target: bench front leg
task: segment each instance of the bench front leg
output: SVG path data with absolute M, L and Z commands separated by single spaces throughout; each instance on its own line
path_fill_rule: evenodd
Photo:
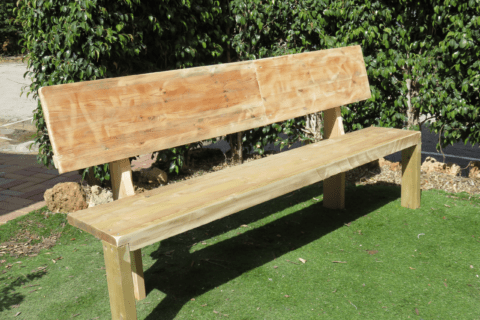
M 421 192 L 420 186 L 421 166 L 421 143 L 418 144 L 403 150 L 401 155 L 402 165 L 401 194 L 401 206 L 412 209 L 420 208 Z
M 136 312 L 136 308 L 133 283 L 131 263 L 129 246 L 127 245 L 121 247 L 117 247 L 102 240 L 103 244 L 104 257 L 107 275 L 107 279 L 110 302 L 112 317 L 113 320 L 130 320 L 137 319 Z

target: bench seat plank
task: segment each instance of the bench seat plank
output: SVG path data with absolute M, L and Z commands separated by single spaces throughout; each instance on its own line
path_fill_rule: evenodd
M 255 60 L 98 80 L 43 87 L 38 91 L 54 155 L 53 160 L 60 174 L 135 156 L 246 130 L 367 99 L 371 97 L 366 69 L 360 45 Z
M 382 157 L 421 143 L 421 136 L 420 132 L 378 127 L 371 127 L 344 135 L 315 143 L 274 155 L 192 179 L 165 186 L 99 206 L 71 213 L 68 217 L 69 223 L 92 234 L 98 238 L 118 246 L 129 244 L 130 250 L 135 250 L 242 210 L 319 181 L 339 173 L 344 172 Z

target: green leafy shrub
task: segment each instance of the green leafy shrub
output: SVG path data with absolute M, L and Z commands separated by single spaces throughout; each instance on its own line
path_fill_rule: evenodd
M 0 3 L 0 54 L 9 55 L 14 55 L 20 52 L 20 46 L 18 45 L 18 41 L 20 37 L 21 28 L 13 23 L 15 20 L 14 11 L 16 0 L 2 0 Z
M 419 119 L 421 115 L 437 119 L 429 128 L 441 136 L 437 148 L 463 140 L 477 145 L 480 141 L 479 93 L 480 81 L 480 2 L 476 0 L 461 1 L 453 0 L 421 1 L 405 0 L 390 2 L 371 0 L 320 0 L 288 1 L 232 0 L 231 4 L 236 23 L 236 31 L 232 39 L 232 45 L 239 59 L 253 59 L 285 54 L 355 45 L 362 45 L 372 95 L 371 99 L 341 108 L 346 132 L 356 130 L 373 125 L 400 128 L 420 127 L 423 123 Z M 407 79 L 412 85 L 408 90 Z
M 36 0 L 19 0 L 17 12 L 17 21 L 23 28 L 23 51 L 28 50 L 28 66 L 33 71 L 25 73 L 35 78 L 28 89 L 27 97 L 31 92 L 35 98 L 39 89 L 44 86 L 134 74 L 218 63 L 222 52 L 222 42 L 226 40 L 221 31 L 219 15 L 222 11 L 219 1 L 196 1 L 195 6 L 186 1 L 175 3 L 151 1 L 117 1 L 95 0 L 70 1 Z M 37 129 L 36 143 L 40 145 L 37 161 L 47 166 L 53 165 L 52 150 L 40 101 L 34 113 L 34 119 Z M 93 167 L 94 176 L 104 183 L 109 180 L 108 164 Z M 81 170 L 84 178 L 90 168 Z
M 41 86 L 197 66 L 262 58 L 353 45 L 362 45 L 372 96 L 369 100 L 342 107 L 345 131 L 352 131 L 373 125 L 400 128 L 420 128 L 423 123 L 418 120 L 420 116 L 435 117 L 436 121 L 430 128 L 441 135 L 439 147 L 462 140 L 477 145 L 480 141 L 479 100 L 480 72 L 480 0 L 457 1 L 453 0 L 416 1 L 408 0 L 389 2 L 373 0 L 290 0 L 170 1 L 117 1 L 95 0 L 65 1 L 19 0 L 17 22 L 22 25 L 24 50 L 28 50 L 34 80 L 29 89 L 35 96 Z M 272 142 L 285 147 L 298 139 L 306 142 L 310 140 L 301 129 L 305 126 L 304 116 L 242 133 L 243 151 L 263 153 L 265 145 Z M 37 161 L 53 165 L 51 148 L 40 103 L 34 115 L 38 131 L 35 143 L 41 144 Z M 168 171 L 178 173 L 185 161 L 185 157 L 195 144 L 158 151 L 157 162 L 164 162 Z M 95 175 L 103 179 L 108 177 L 108 165 L 95 167 Z M 278 135 L 283 132 L 290 136 L 286 141 Z

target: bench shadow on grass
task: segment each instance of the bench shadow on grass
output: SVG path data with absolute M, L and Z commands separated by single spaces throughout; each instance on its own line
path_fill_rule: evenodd
M 47 273 L 41 271 L 30 274 L 23 277 L 19 277 L 10 283 L 8 283 L 8 273 L 1 277 L 0 278 L 0 283 L 7 283 L 7 286 L 0 286 L 0 312 L 6 310 L 10 310 L 12 306 L 20 304 L 24 299 L 26 295 L 16 292 L 15 288 L 25 286 L 29 282 L 36 280 L 42 277 Z
M 156 259 L 155 263 L 144 272 L 147 294 L 156 288 L 167 295 L 145 319 L 173 319 L 187 302 L 196 297 L 226 283 L 248 271 L 263 265 L 287 253 L 315 241 L 350 222 L 370 213 L 400 197 L 400 188 L 389 186 L 370 186 L 346 187 L 346 210 L 330 210 L 323 207 L 322 200 L 257 228 L 242 229 L 243 233 L 189 254 L 191 244 L 213 238 L 245 224 L 249 224 L 289 208 L 293 205 L 307 201 L 322 194 L 321 184 L 317 183 L 264 203 L 163 241 L 158 250 L 152 253 L 152 258 Z

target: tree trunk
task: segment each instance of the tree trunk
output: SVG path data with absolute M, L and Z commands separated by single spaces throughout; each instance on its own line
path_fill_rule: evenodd
M 238 132 L 235 138 L 235 134 L 232 134 L 228 135 L 228 140 L 230 145 L 231 151 L 231 158 L 234 162 L 235 161 L 239 160 L 241 164 L 242 163 L 243 163 L 242 140 L 242 133 L 244 132 Z M 228 45 L 227 50 L 227 60 L 230 64 L 231 60 L 230 49 L 230 45 Z M 230 34 L 230 27 L 228 27 L 226 32 L 229 38 Z
M 411 102 L 411 98 L 417 94 L 418 95 L 414 87 L 412 88 L 411 78 L 406 80 L 407 90 L 408 88 L 407 95 L 407 118 L 408 120 L 407 127 L 409 130 L 414 126 L 420 125 L 419 124 L 419 111 L 415 108 L 413 107 Z
M 321 112 L 310 114 L 309 114 L 305 116 L 306 124 L 305 129 L 302 129 L 308 136 L 314 139 L 314 142 L 317 142 L 323 139 L 321 132 L 322 124 L 323 117 Z

